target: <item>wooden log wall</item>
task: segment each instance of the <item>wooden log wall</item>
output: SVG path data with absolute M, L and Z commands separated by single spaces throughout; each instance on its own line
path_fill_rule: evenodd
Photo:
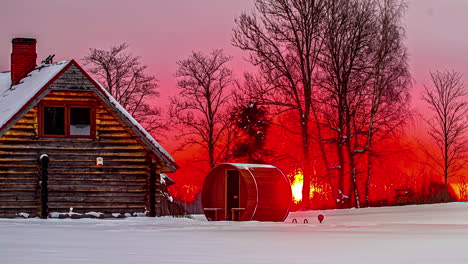
M 106 213 L 127 213 L 144 212 L 149 206 L 148 192 L 149 172 L 148 149 L 138 141 L 135 134 L 106 106 L 91 92 L 52 91 L 42 100 L 53 101 L 86 102 L 93 102 L 97 104 L 96 115 L 96 139 L 76 138 L 38 138 L 38 108 L 34 107 L 8 131 L 0 139 L 0 217 L 13 217 L 22 212 L 27 213 L 31 216 L 38 216 L 40 211 L 39 156 L 45 153 L 50 157 L 48 191 L 48 204 L 49 212 L 67 213 L 73 207 L 73 212 L 84 213 L 92 211 Z M 104 166 L 96 166 L 96 157 L 104 158 Z M 161 203 L 159 192 L 155 203 Z

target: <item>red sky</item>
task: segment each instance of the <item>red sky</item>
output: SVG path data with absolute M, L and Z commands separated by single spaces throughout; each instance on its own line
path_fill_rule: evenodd
M 135 55 L 141 56 L 143 64 L 148 65 L 148 73 L 155 75 L 159 79 L 161 97 L 157 101 L 163 108 L 167 105 L 168 97 L 176 93 L 176 81 L 174 75 L 177 68 L 176 61 L 186 58 L 193 50 L 206 52 L 219 47 L 234 57 L 232 64 L 236 75 L 240 77 L 244 69 L 250 66 L 242 59 L 248 55 L 231 46 L 231 36 L 235 18 L 243 12 L 251 10 L 253 6 L 253 0 L 137 0 L 133 1 L 121 0 L 5 0 L 0 4 L 0 71 L 10 70 L 11 39 L 17 37 L 30 37 L 38 39 L 38 63 L 50 54 L 55 54 L 55 61 L 74 59 L 81 63 L 80 59 L 87 54 L 90 48 L 106 49 L 126 41 L 130 46 L 130 51 Z M 407 32 L 407 45 L 410 57 L 410 66 L 414 81 L 413 93 L 413 106 L 423 113 L 425 107 L 419 103 L 422 84 L 429 84 L 428 76 L 429 70 L 442 69 L 452 69 L 465 73 L 464 82 L 468 86 L 468 0 L 408 0 L 408 8 L 405 20 Z M 164 147 L 170 151 L 176 147 L 166 143 Z M 418 121 L 413 127 L 418 131 L 422 122 Z
M 248 65 L 242 58 L 248 55 L 231 46 L 231 35 L 235 17 L 239 16 L 242 12 L 252 10 L 254 0 L 141 0 L 133 1 L 111 0 L 61 0 L 17 0 L 2 2 L 0 10 L 0 71 L 10 70 L 11 39 L 15 37 L 32 37 L 38 39 L 38 63 L 50 54 L 55 54 L 55 61 L 73 59 L 79 60 L 92 48 L 106 49 L 110 46 L 125 42 L 129 43 L 131 52 L 135 55 L 141 56 L 144 64 L 148 65 L 149 73 L 154 74 L 160 81 L 161 98 L 157 100 L 162 106 L 166 105 L 168 96 L 175 94 L 176 86 L 174 75 L 177 68 L 176 61 L 187 57 L 192 50 L 208 51 L 215 48 L 221 48 L 234 57 L 232 65 L 238 77 Z M 466 74 L 464 81 L 468 85 L 468 36 L 467 0 L 408 0 L 408 9 L 406 17 L 407 37 L 411 69 L 415 84 L 413 90 L 413 105 L 419 110 L 426 108 L 418 104 L 422 84 L 429 84 L 428 73 L 431 69 L 454 69 Z

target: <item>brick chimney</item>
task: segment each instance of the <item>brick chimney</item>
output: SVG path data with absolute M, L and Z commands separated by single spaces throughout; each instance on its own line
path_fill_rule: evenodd
M 12 41 L 11 67 L 11 75 L 12 85 L 19 84 L 20 80 L 27 76 L 36 66 L 37 53 L 36 52 L 36 39 L 28 38 L 14 38 Z

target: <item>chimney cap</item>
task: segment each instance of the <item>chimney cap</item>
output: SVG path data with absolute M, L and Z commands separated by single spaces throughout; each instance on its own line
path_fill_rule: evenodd
M 32 38 L 14 38 L 13 40 L 12 38 L 12 43 L 15 44 L 35 44 L 37 43 L 36 39 Z

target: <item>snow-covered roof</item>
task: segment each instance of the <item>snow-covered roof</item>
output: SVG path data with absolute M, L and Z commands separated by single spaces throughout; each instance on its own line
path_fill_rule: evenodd
M 109 100 L 115 107 L 117 109 L 136 127 L 139 131 L 143 133 L 146 138 L 157 148 L 173 162 L 175 162 L 173 158 L 156 140 L 142 127 L 140 123 L 135 120 L 126 110 L 123 106 L 121 106 L 105 88 L 97 82 L 96 83 L 100 86 L 102 91 Z
M 175 181 L 166 174 L 165 173 L 161 173 L 160 176 L 160 181 L 161 183 L 167 185 L 165 186 L 169 186 L 175 183 Z
M 11 76 L 10 72 L 4 73 L 0 73 L 0 128 L 2 128 L 35 96 L 41 89 L 45 85 L 59 73 L 70 61 L 65 61 L 53 64 L 37 66 L 35 70 L 28 74 L 27 77 L 23 78 L 19 84 L 11 86 Z
M 11 76 L 10 72 L 0 73 L 0 134 L 8 124 L 13 121 L 15 117 L 43 91 L 52 81 L 58 77 L 57 75 L 62 72 L 72 64 L 76 65 L 80 69 L 82 68 L 73 60 L 69 61 L 64 61 L 52 64 L 42 64 L 38 66 L 16 85 L 11 86 Z M 175 170 L 176 166 L 173 157 L 145 130 L 113 97 L 113 96 L 96 81 L 90 77 L 90 81 L 95 84 L 98 91 L 110 105 L 114 110 L 120 112 L 120 116 L 125 118 L 127 123 L 142 136 L 147 145 L 157 154 L 163 154 L 158 156 L 167 162 L 169 166 Z

